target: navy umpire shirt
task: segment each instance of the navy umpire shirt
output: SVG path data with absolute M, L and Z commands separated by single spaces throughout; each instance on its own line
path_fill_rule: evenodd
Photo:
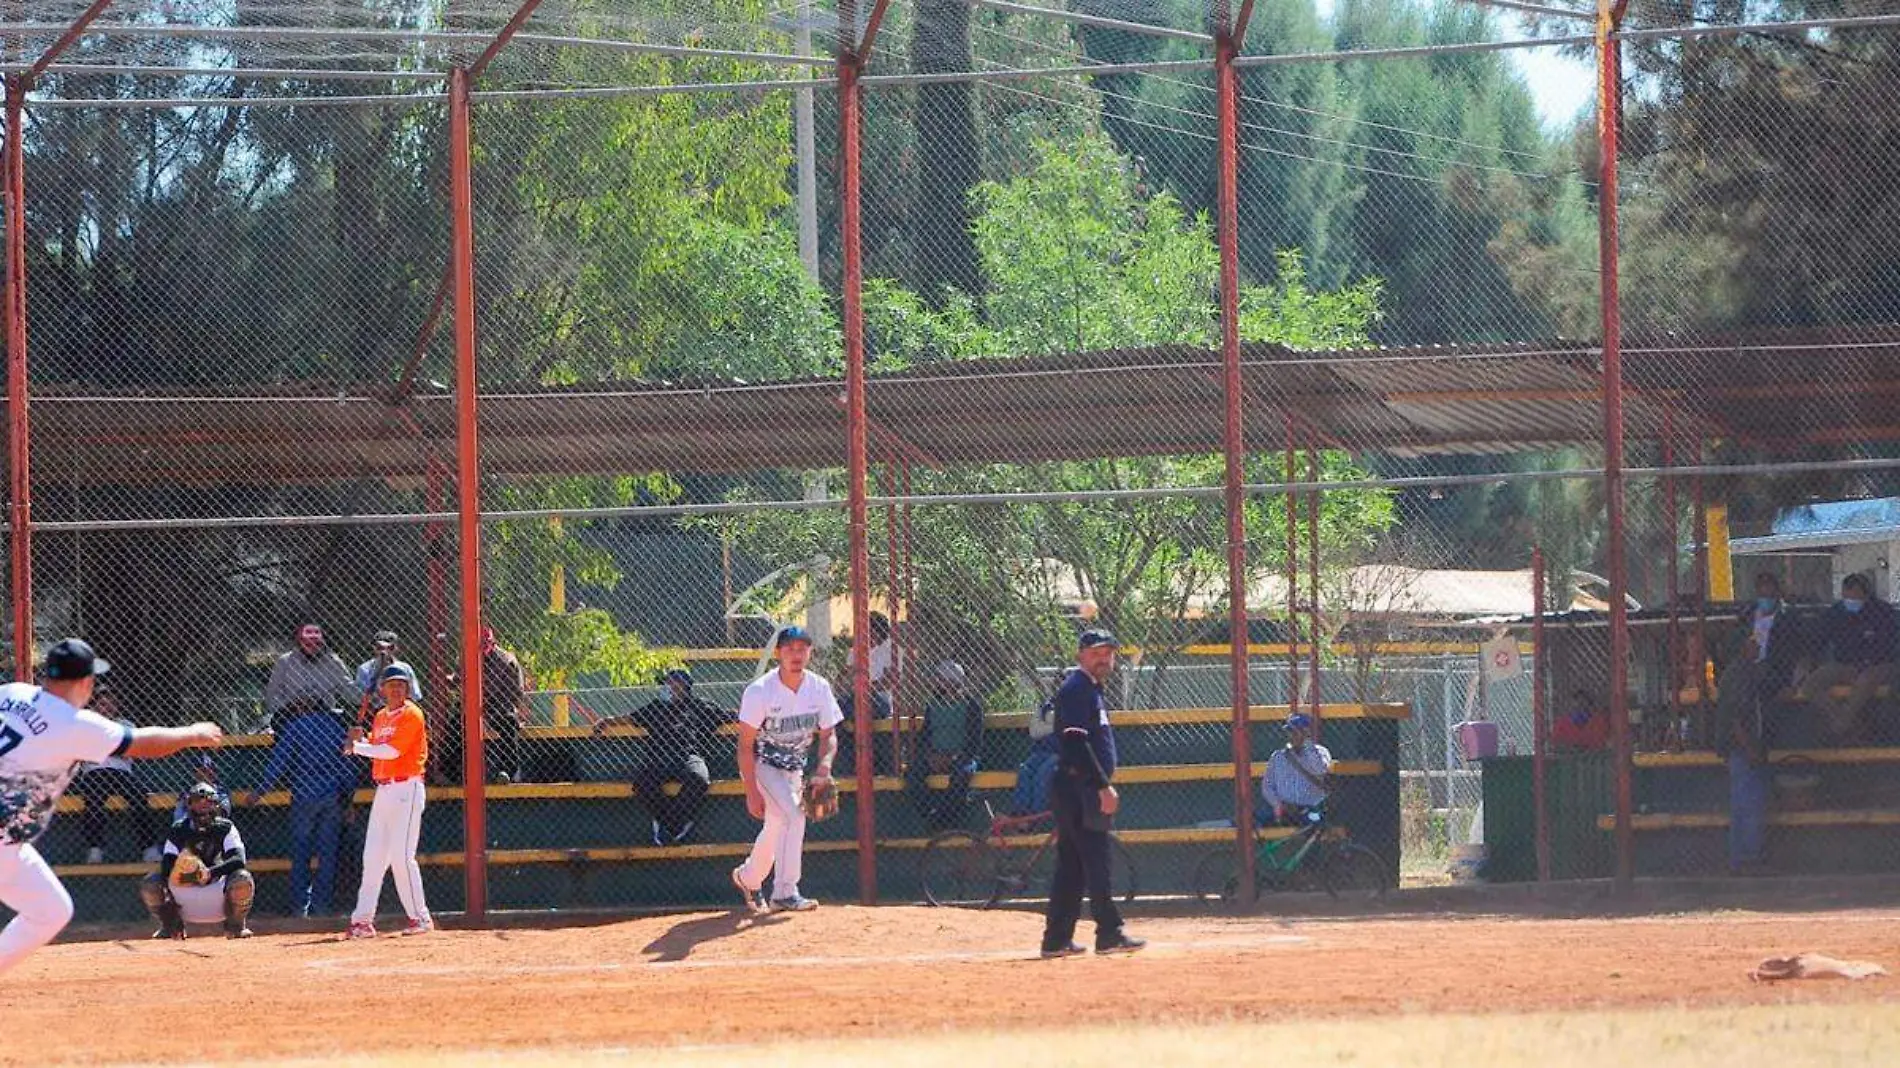
M 1098 790 L 1109 785 L 1117 766 L 1117 749 L 1107 713 L 1107 704 L 1103 688 L 1083 670 L 1073 670 L 1057 691 L 1055 698 L 1055 733 L 1060 739 L 1059 769 Z

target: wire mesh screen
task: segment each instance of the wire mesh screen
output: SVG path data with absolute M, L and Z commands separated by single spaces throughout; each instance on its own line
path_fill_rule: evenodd
M 1290 721 L 1332 754 L 1324 801 L 1395 877 L 1585 877 L 1613 874 L 1618 778 L 1631 787 L 1624 856 L 1642 874 L 1890 866 L 1865 838 L 1893 821 L 1881 775 L 1893 756 L 1892 532 L 1893 138 L 1883 136 L 1900 29 L 1873 3 L 1802 5 L 1803 24 L 1678 23 L 1680 4 L 1631 4 L 1612 107 L 1599 100 L 1590 20 L 1459 5 L 1261 3 L 1233 64 L 1230 116 L 1215 59 L 1237 4 L 684 1 L 653 5 L 471 3 L 411 14 L 292 4 L 115 6 L 35 73 L 83 3 L 16 4 L 1 60 L 24 111 L 22 228 L 28 326 L 31 435 L 14 434 L 8 464 L 31 458 L 33 510 L 12 490 L 5 567 L 32 563 L 31 644 L 83 633 L 117 664 L 109 704 L 141 724 L 218 720 L 232 737 L 208 770 L 187 760 L 89 771 L 45 847 L 118 913 L 180 791 L 202 775 L 232 790 L 269 910 L 341 906 L 366 763 L 333 755 L 400 659 L 431 727 L 423 870 L 446 908 L 480 853 L 497 907 L 680 905 L 718 900 L 754 837 L 733 716 L 783 627 L 801 626 L 849 715 L 863 668 L 869 732 L 844 727 L 844 815 L 810 830 L 812 893 L 854 895 L 868 844 L 885 897 L 928 898 L 948 842 L 1007 854 L 995 896 L 1040 893 L 1039 825 L 1051 748 L 1040 709 L 1074 664 L 1079 630 L 1113 630 L 1123 654 L 1105 689 L 1121 732 L 1120 889 L 1191 895 L 1205 855 L 1234 846 L 1236 753 L 1248 756 L 1255 814 L 1283 821 Z M 483 689 L 464 695 L 465 594 L 481 603 Z M 471 152 L 452 153 L 452 69 L 472 71 Z M 1621 229 L 1613 300 L 1598 245 L 1611 206 Z M 465 799 L 482 785 L 487 842 L 463 842 Z M 1622 363 L 1615 408 L 1605 403 L 1606 312 Z M 864 420 L 853 425 L 851 358 L 862 336 Z M 464 224 L 474 268 L 465 291 L 450 256 Z M 1252 726 L 1236 741 L 1236 647 Z M 1239 512 L 1245 565 L 1230 573 L 1230 506 Z M 476 723 L 486 784 L 462 781 Z M 1238 340 L 1238 388 L 1230 392 L 1223 326 Z M 1625 706 L 1632 761 L 1614 755 Z M 1224 432 L 1241 433 L 1231 487 Z

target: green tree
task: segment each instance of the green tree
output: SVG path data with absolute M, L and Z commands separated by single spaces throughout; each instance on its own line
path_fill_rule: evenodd
M 890 283 L 867 288 L 883 360 L 963 360 L 1165 343 L 1213 344 L 1219 313 L 1212 300 L 1219 261 L 1207 219 L 1188 216 L 1169 192 L 1145 192 L 1130 163 L 1099 136 L 1037 145 L 1034 168 L 1015 180 L 983 183 L 976 192 L 975 235 L 987 285 L 979 309 L 954 306 L 939 313 Z M 1063 608 L 1079 597 L 1093 604 L 1097 619 L 1165 662 L 1170 648 L 1199 633 L 1223 627 L 1227 583 L 1224 508 L 1217 497 L 1181 494 L 1109 502 L 1059 501 L 926 507 L 913 517 L 921 624 L 934 651 L 952 651 L 973 664 L 985 686 L 1012 674 L 1020 677 L 1066 653 L 1072 630 Z M 919 494 L 1016 494 L 1046 491 L 1190 489 L 1218 485 L 1223 468 L 1219 455 L 993 465 L 918 472 L 912 489 Z M 1298 253 L 1284 253 L 1275 286 L 1245 289 L 1241 327 L 1246 340 L 1311 346 L 1360 343 L 1380 313 L 1379 286 L 1370 280 L 1333 293 L 1309 288 Z M 772 568 L 824 557 L 833 561 L 832 587 L 844 582 L 845 527 L 836 512 L 757 511 L 705 521 Z M 1320 519 L 1326 565 L 1347 566 L 1395 522 L 1389 499 L 1381 493 L 1326 494 Z M 1248 521 L 1255 531 L 1284 529 L 1284 498 L 1277 495 L 1248 502 Z M 1284 568 L 1280 538 L 1264 538 L 1251 557 L 1258 576 Z M 1350 478 L 1362 473 L 1345 456 L 1327 454 L 1322 478 Z M 872 539 L 874 584 L 890 571 L 882 539 Z M 1250 460 L 1252 479 L 1277 480 L 1278 459 Z

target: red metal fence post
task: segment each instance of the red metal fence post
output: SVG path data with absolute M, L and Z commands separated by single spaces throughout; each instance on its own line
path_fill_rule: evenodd
M 1309 627 L 1308 670 L 1315 741 L 1320 739 L 1324 728 L 1323 717 L 1324 700 L 1321 669 L 1323 622 L 1320 600 L 1320 517 L 1321 493 L 1316 490 L 1307 493 Z M 1308 425 L 1307 468 L 1309 483 L 1317 483 L 1320 479 L 1318 452 L 1312 440 L 1312 428 Z
M 24 119 L 25 77 L 17 74 L 5 79 L 6 133 L 4 160 L 6 214 L 5 219 L 5 315 L 6 319 L 8 442 L 10 485 L 9 517 L 14 667 L 16 680 L 32 680 L 34 651 L 31 528 L 32 495 L 27 330 L 24 175 Z
M 1547 799 L 1547 756 L 1549 745 L 1549 729 L 1546 687 L 1548 680 L 1544 628 L 1546 609 L 1546 566 L 1542 548 L 1533 547 L 1532 562 L 1533 588 L 1533 631 L 1532 687 L 1533 737 L 1533 793 L 1537 874 L 1540 882 L 1550 881 L 1551 875 L 1550 832 Z
M 838 6 L 840 25 L 840 52 L 838 57 L 840 214 L 843 326 L 846 362 L 849 578 L 852 595 L 854 659 L 851 686 L 854 702 L 855 763 L 859 891 L 861 904 L 876 902 L 876 838 L 872 716 L 869 682 L 869 582 L 867 480 L 869 476 L 865 347 L 862 296 L 861 201 L 861 53 L 849 43 L 856 29 L 856 0 L 841 0 Z
M 1218 122 L 1218 229 L 1223 372 L 1226 536 L 1229 578 L 1230 680 L 1232 703 L 1231 740 L 1235 813 L 1238 899 L 1243 906 L 1252 904 L 1254 895 L 1253 821 L 1249 676 L 1248 671 L 1249 630 L 1246 547 L 1243 383 L 1239 329 L 1238 176 L 1238 105 L 1237 76 L 1233 63 L 1238 48 L 1233 34 L 1223 31 L 1214 43 Z
M 1628 0 L 1599 0 L 1596 44 L 1598 65 L 1599 217 L 1603 397 L 1604 401 L 1604 480 L 1608 525 L 1607 564 L 1610 602 L 1609 681 L 1615 760 L 1615 885 L 1618 893 L 1628 893 L 1633 885 L 1634 860 L 1633 807 L 1633 747 L 1628 696 L 1628 586 L 1624 473 L 1624 425 L 1621 365 L 1618 224 L 1618 132 L 1621 110 L 1620 42 L 1614 37 Z
M 1284 469 L 1287 549 L 1285 566 L 1287 622 L 1288 702 L 1290 714 L 1300 710 L 1300 683 L 1299 592 L 1298 513 L 1299 496 L 1294 487 L 1296 475 L 1295 459 L 1297 449 L 1292 417 L 1290 413 L 1284 415 L 1285 431 L 1285 456 Z
M 449 102 L 451 205 L 451 263 L 454 276 L 454 336 L 456 355 L 456 376 L 462 652 L 462 690 L 464 726 L 464 833 L 466 914 L 479 925 L 486 919 L 486 832 L 483 709 L 480 488 L 474 290 L 471 104 L 467 71 L 457 68 L 451 72 Z

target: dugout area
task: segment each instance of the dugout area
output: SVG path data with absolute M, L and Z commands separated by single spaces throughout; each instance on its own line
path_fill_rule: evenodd
M 639 760 L 642 732 L 624 727 L 601 739 L 580 728 L 530 728 L 528 740 L 543 758 L 570 761 L 581 773 L 576 781 L 487 786 L 490 906 L 502 909 L 630 909 L 720 906 L 732 895 L 727 873 L 748 851 L 758 825 L 747 815 L 730 752 L 715 754 L 714 782 L 694 845 L 659 847 L 627 839 L 626 831 L 647 826 L 628 779 Z M 1232 839 L 1233 773 L 1226 731 L 1227 709 L 1130 710 L 1115 717 L 1123 764 L 1116 778 L 1125 798 L 1118 826 L 1135 864 L 1141 898 L 1186 894 L 1195 860 Z M 1390 882 L 1397 885 L 1399 849 L 1399 724 L 1410 712 L 1404 705 L 1330 705 L 1323 708 L 1324 742 L 1335 756 L 1335 818 L 1391 863 Z M 79 797 L 68 796 L 42 846 L 75 898 L 81 923 L 144 919 L 134 888 L 148 864 L 58 864 L 77 856 Z M 877 777 L 879 899 L 901 903 L 920 899 L 916 865 L 928 833 L 897 776 Z M 452 912 L 463 908 L 463 789 L 455 786 L 430 787 L 420 851 L 431 909 Z M 842 778 L 843 812 L 808 831 L 803 892 L 833 903 L 855 899 L 858 890 L 855 827 L 857 782 Z M 235 813 L 258 880 L 258 921 L 264 928 L 287 901 L 288 795 L 280 790 Z M 268 735 L 231 739 L 219 756 L 222 781 L 235 786 L 255 782 L 268 758 Z M 1252 710 L 1255 768 L 1280 744 L 1284 708 L 1260 706 Z M 1027 747 L 1027 735 L 1017 717 L 991 723 L 986 751 L 1004 755 Z M 1002 808 L 1015 784 L 1014 766 L 979 771 L 972 788 Z M 338 903 L 353 902 L 360 839 L 346 829 Z M 190 760 L 182 756 L 160 765 L 159 780 L 191 781 Z M 146 803 L 169 812 L 176 795 L 152 794 Z M 358 819 L 367 814 L 369 790 L 356 793 Z M 982 809 L 975 807 L 967 826 L 978 827 Z

